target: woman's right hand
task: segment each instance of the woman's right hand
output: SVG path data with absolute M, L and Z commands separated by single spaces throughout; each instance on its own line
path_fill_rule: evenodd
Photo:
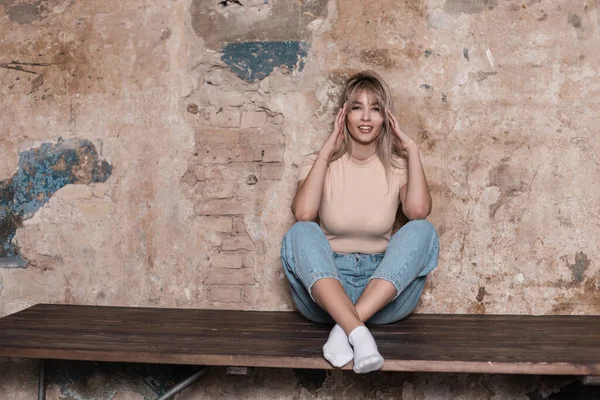
M 338 149 L 339 149 L 344 139 L 344 132 L 345 120 L 347 112 L 347 105 L 345 104 L 338 112 L 334 122 L 334 126 L 332 131 L 329 136 L 326 140 L 321 149 L 319 156 L 323 157 L 329 160 L 330 156 Z

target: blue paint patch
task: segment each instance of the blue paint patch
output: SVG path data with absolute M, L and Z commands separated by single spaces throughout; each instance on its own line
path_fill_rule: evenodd
M 112 173 L 112 167 L 105 161 L 101 160 L 93 144 L 86 139 L 74 139 L 64 140 L 60 138 L 56 143 L 44 143 L 39 147 L 24 151 L 20 155 L 18 169 L 15 175 L 11 179 L 0 181 L 0 267 L 24 267 L 28 264 L 19 254 L 18 248 L 13 241 L 17 229 L 22 225 L 22 221 L 30 217 L 45 204 L 56 191 L 68 184 L 88 184 L 98 182 L 105 182 Z
M 310 43 L 299 41 L 280 41 L 278 42 L 250 42 L 230 43 L 223 47 L 221 59 L 226 63 L 226 65 L 242 79 L 249 82 L 253 82 L 261 80 L 270 74 L 276 66 L 286 68 L 290 71 L 301 71 L 304 67 L 305 62 Z

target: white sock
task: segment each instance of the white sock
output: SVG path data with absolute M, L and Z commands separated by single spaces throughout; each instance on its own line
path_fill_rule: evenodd
M 349 341 L 354 349 L 354 364 L 353 368 L 356 373 L 365 373 L 377 370 L 383 366 L 384 360 L 378 351 L 378 349 L 374 339 L 370 331 L 364 326 L 359 326 L 352 331 L 349 336 Z
M 348 341 L 348 337 L 340 326 L 336 324 L 330 333 L 327 341 L 323 347 L 323 354 L 325 359 L 335 367 L 340 368 L 352 361 L 354 354 L 353 350 Z

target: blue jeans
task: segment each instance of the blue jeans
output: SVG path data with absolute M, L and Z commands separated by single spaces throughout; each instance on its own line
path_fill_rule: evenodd
M 409 222 L 391 237 L 385 253 L 375 254 L 366 254 L 358 253 L 342 254 L 334 252 L 319 225 L 314 222 L 298 222 L 293 225 L 283 238 L 281 252 L 283 268 L 291 285 L 292 297 L 298 311 L 308 319 L 320 323 L 334 323 L 333 319 L 315 302 L 311 292 L 312 287 L 317 280 L 324 278 L 335 278 L 341 283 L 352 302 L 356 303 L 370 279 L 383 279 L 392 283 L 397 291 L 395 298 L 387 305 L 371 317 L 367 322 L 371 324 L 385 324 L 401 320 L 410 314 L 416 306 L 425 285 L 426 275 L 438 265 L 439 241 L 437 233 L 431 223 L 426 220 L 415 220 Z

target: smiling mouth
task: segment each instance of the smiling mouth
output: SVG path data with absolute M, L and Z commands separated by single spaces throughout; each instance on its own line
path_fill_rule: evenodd
M 358 126 L 358 129 L 363 133 L 370 133 L 373 129 L 373 127 L 372 126 L 368 126 L 364 125 L 362 126 Z

